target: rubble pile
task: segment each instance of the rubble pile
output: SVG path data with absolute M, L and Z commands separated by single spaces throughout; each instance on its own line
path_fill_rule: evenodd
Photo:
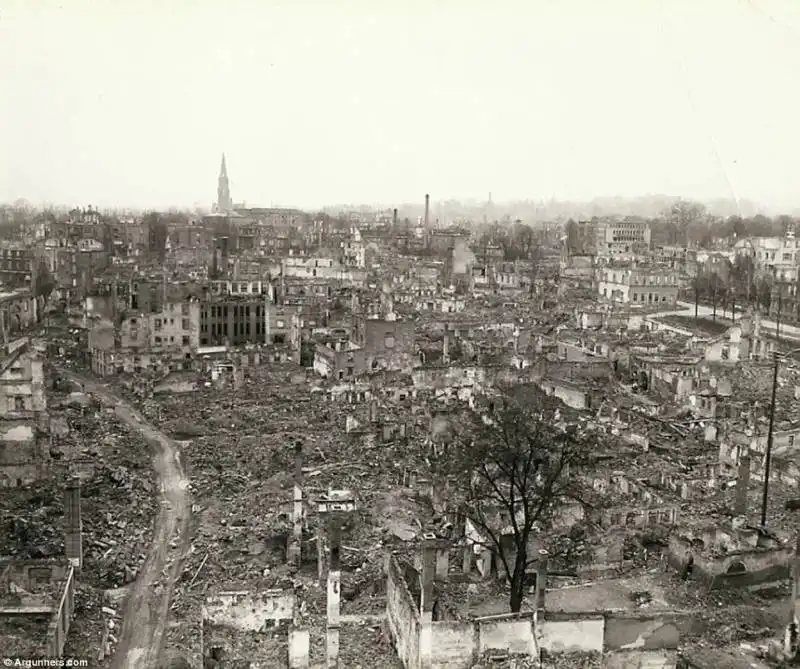
M 379 624 L 361 622 L 356 624 L 344 624 L 340 630 L 340 643 L 339 666 L 355 669 L 402 669 L 403 665 L 393 649 L 390 634 Z
M 305 614 L 313 617 L 318 608 L 320 633 L 324 651 L 325 589 L 315 585 L 317 516 L 314 501 L 330 489 L 348 488 L 356 494 L 359 512 L 342 538 L 342 614 L 380 614 L 385 609 L 383 555 L 386 548 L 403 549 L 422 533 L 417 505 L 408 499 L 397 502 L 397 467 L 406 459 L 399 445 L 374 445 L 374 457 L 368 453 L 362 441 L 344 433 L 344 418 L 322 393 L 309 393 L 307 386 L 292 386 L 281 375 L 277 380 L 267 377 L 263 385 L 246 384 L 232 394 L 208 388 L 181 398 L 166 397 L 146 402 L 143 412 L 177 438 L 179 434 L 187 440 L 182 450 L 193 487 L 192 544 L 175 591 L 171 612 L 176 620 L 197 620 L 204 596 L 211 589 L 234 581 L 246 589 L 277 588 L 289 578 L 310 584 L 301 596 Z M 304 565 L 295 577 L 286 563 L 286 541 L 289 533 L 293 480 L 293 447 L 298 440 L 303 446 L 303 487 L 308 513 L 308 528 L 304 551 Z M 195 630 L 184 624 L 168 629 L 168 646 L 187 650 L 197 642 Z M 410 531 L 392 531 L 393 521 L 402 521 Z
M 109 607 L 110 601 L 100 590 L 79 582 L 76 587 L 74 616 L 64 650 L 64 656 L 92 658 L 93 666 L 105 667 L 110 666 L 110 654 L 106 650 L 106 643 L 116 643 L 117 627 L 122 624 L 117 611 Z M 112 630 L 108 629 L 111 620 Z
M 81 493 L 84 562 L 82 581 L 97 587 L 108 588 L 118 587 L 133 580 L 144 558 L 150 541 L 155 510 L 153 475 L 149 467 L 150 454 L 146 443 L 110 414 L 67 407 L 65 411 L 70 430 L 69 435 L 59 437 L 59 448 L 91 463 L 91 473 L 87 473 Z M 4 527 L 0 535 L 0 554 L 20 558 L 42 558 L 64 554 L 63 499 L 66 468 L 62 477 L 53 476 L 29 488 L 0 489 L 0 505 Z
M 81 479 L 81 513 L 83 529 L 83 566 L 75 595 L 75 613 L 67 641 L 66 656 L 93 658 L 102 667 L 113 649 L 121 620 L 103 590 L 122 586 L 133 581 L 145 558 L 151 539 L 156 507 L 150 449 L 146 442 L 108 411 L 104 411 L 86 395 L 74 393 L 68 396 L 55 394 L 47 399 L 51 408 L 51 432 L 54 463 L 52 475 L 30 487 L 0 489 L 0 555 L 23 559 L 38 559 L 64 554 L 64 487 L 69 473 L 77 473 Z
M 589 652 L 553 653 L 548 653 L 542 650 L 541 659 L 541 669 L 599 669 L 603 666 L 601 653 Z M 523 667 L 529 667 L 538 666 L 533 664 L 523 665 L 518 664 L 514 665 L 510 663 L 500 665 L 487 663 L 479 666 L 483 669 L 488 669 L 499 666 L 511 668 L 515 666 L 519 669 Z M 512 663 L 517 660 L 511 660 Z

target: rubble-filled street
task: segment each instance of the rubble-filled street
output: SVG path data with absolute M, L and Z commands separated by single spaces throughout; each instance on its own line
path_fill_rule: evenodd
M 113 625 L 121 623 L 117 607 L 127 588 L 135 581 L 152 543 L 154 518 L 157 511 L 155 480 L 151 464 L 151 452 L 145 440 L 100 403 L 83 393 L 48 393 L 48 406 L 58 410 L 58 418 L 53 419 L 51 449 L 55 468 L 60 468 L 63 477 L 71 468 L 82 478 L 83 568 L 75 602 L 77 614 L 66 648 L 72 656 L 99 658 L 113 649 L 117 633 Z M 0 536 L 0 555 L 9 555 L 19 559 L 47 559 L 64 554 L 63 484 L 57 477 L 39 484 L 23 488 L 0 488 L 0 508 L 4 526 Z

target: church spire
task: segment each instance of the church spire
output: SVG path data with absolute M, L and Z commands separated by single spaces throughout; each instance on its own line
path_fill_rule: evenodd
M 218 179 L 217 198 L 217 211 L 221 213 L 230 213 L 233 209 L 233 205 L 231 196 L 226 164 L 225 155 L 223 152 L 221 161 L 220 174 Z

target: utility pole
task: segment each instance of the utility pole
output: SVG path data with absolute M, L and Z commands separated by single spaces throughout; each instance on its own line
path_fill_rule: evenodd
M 766 528 L 766 520 L 768 501 L 769 484 L 772 448 L 773 444 L 774 424 L 777 385 L 779 365 L 779 355 L 776 350 L 773 354 L 774 358 L 773 377 L 769 419 L 767 441 L 765 457 L 761 517 L 761 526 Z
M 777 307 L 776 328 L 776 335 L 777 343 L 780 344 L 780 327 L 781 323 L 782 301 L 782 285 L 778 282 L 778 303 Z
M 763 490 L 761 520 L 761 525 L 766 527 L 766 516 L 768 501 L 768 493 L 774 430 L 774 421 L 776 406 L 776 396 L 778 381 L 779 362 L 781 355 L 777 350 L 773 353 L 774 359 L 773 378 L 767 440 L 767 444 L 765 456 Z M 795 348 L 784 355 L 791 356 L 800 351 L 800 348 Z

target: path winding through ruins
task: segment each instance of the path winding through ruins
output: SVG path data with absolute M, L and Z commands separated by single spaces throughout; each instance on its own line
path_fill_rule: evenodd
M 181 572 L 181 559 L 188 544 L 188 531 L 191 508 L 188 488 L 189 484 L 180 459 L 180 452 L 176 443 L 146 420 L 127 402 L 99 383 L 70 371 L 58 369 L 60 373 L 69 380 L 83 385 L 85 391 L 94 396 L 107 406 L 113 407 L 117 416 L 144 437 L 153 449 L 153 459 L 160 489 L 160 510 L 156 520 L 153 539 L 149 554 L 128 594 L 125 605 L 123 622 L 114 659 L 114 669 L 154 669 L 158 664 L 175 583 Z

